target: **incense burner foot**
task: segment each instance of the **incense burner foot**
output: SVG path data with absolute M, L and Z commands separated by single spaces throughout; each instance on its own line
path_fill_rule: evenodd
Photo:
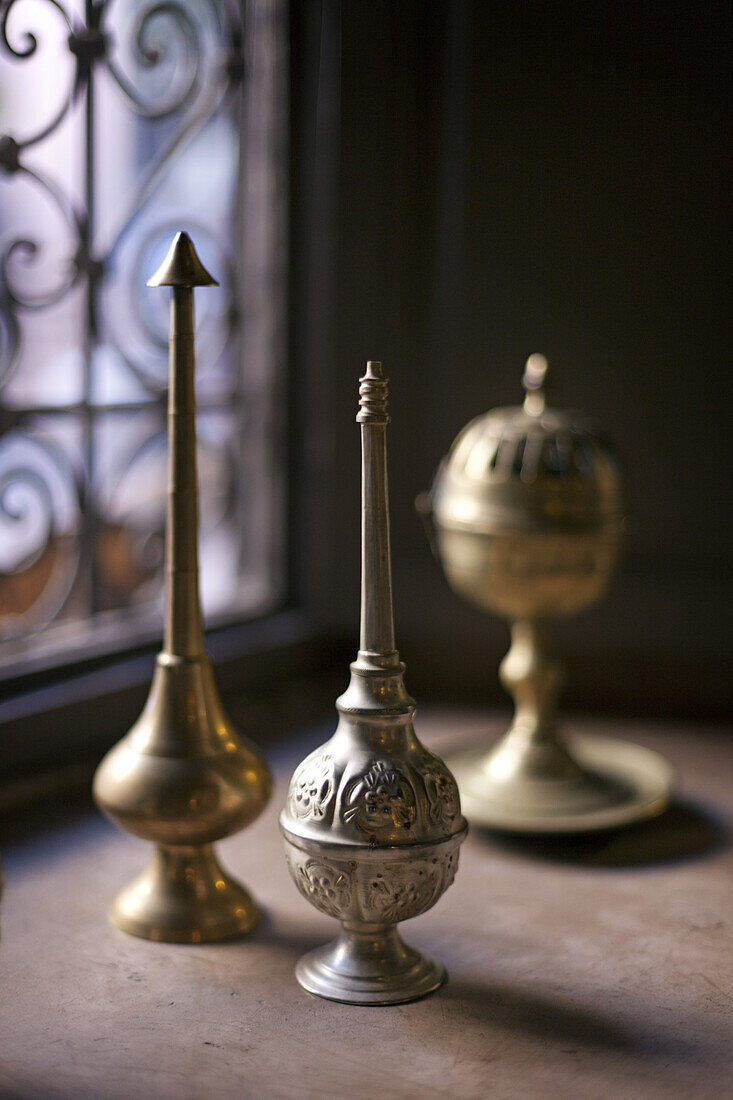
M 311 951 L 300 959 L 295 968 L 296 978 L 306 991 L 339 1002 L 363 1005 L 379 1005 L 398 1004 L 418 999 L 436 990 L 445 981 L 446 973 L 442 965 L 405 944 L 394 926 L 382 924 L 345 924 L 339 937 L 331 943 Z
M 667 807 L 673 784 L 673 770 L 662 756 L 642 746 L 612 738 L 585 735 L 568 738 L 567 749 L 558 741 L 549 742 L 547 754 L 538 750 L 543 746 L 533 746 L 535 752 L 522 751 L 513 741 L 516 733 L 510 733 L 490 752 L 484 748 L 457 754 L 448 760 L 458 783 L 465 811 L 475 824 L 491 829 L 513 832 L 544 834 L 581 833 L 626 826 L 658 815 Z
M 450 761 L 468 817 L 484 827 L 517 832 L 540 833 L 587 832 L 626 825 L 659 814 L 666 807 L 672 790 L 672 770 L 663 758 L 647 749 L 612 738 L 594 737 L 565 738 L 557 727 L 556 696 L 562 676 L 560 665 L 549 659 L 544 648 L 542 623 L 519 619 L 512 626 L 512 645 L 500 668 L 500 678 L 515 700 L 515 719 L 509 731 L 492 749 L 456 755 Z
M 249 932 L 259 919 L 257 906 L 245 889 L 224 871 L 215 856 L 212 844 L 195 846 L 156 847 L 149 865 L 119 893 L 110 913 L 111 921 L 123 931 L 139 937 L 161 942 L 196 944 L 232 938 Z

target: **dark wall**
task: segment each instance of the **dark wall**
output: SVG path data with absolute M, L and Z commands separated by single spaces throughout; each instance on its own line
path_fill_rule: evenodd
M 298 179 L 325 173 L 325 191 L 311 182 L 300 196 L 300 278 L 308 284 L 311 307 L 296 329 L 294 352 L 318 390 L 306 403 L 311 443 L 311 556 L 322 564 L 316 598 L 331 628 L 355 636 L 358 595 L 359 438 L 354 420 L 358 376 L 366 358 L 382 358 L 392 383 L 390 461 L 397 632 L 415 693 L 497 698 L 496 663 L 507 643 L 506 626 L 458 603 L 433 562 L 412 505 L 461 426 L 488 407 L 518 401 L 523 362 L 530 351 L 543 351 L 552 362 L 556 402 L 596 416 L 624 459 L 630 522 L 625 561 L 604 604 L 555 628 L 556 643 L 569 662 L 568 705 L 719 715 L 725 707 L 731 547 L 726 459 L 730 398 L 722 189 L 725 5 L 704 3 L 428 2 L 351 1 L 327 3 L 294 6 L 294 51 L 310 36 L 294 88 L 295 116 L 309 121 L 295 164 Z

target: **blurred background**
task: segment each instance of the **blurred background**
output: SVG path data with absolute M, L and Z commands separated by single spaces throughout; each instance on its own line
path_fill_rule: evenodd
M 0 48 L 0 335 L 0 767 L 7 775 L 104 748 L 124 732 L 144 697 L 160 630 L 164 518 L 166 301 L 143 287 L 177 227 L 187 228 L 223 288 L 198 295 L 202 582 L 211 646 L 225 689 L 241 696 L 244 723 L 257 696 L 326 672 L 343 681 L 357 638 L 359 585 L 359 434 L 354 422 L 359 377 L 368 358 L 382 358 L 391 381 L 390 478 L 397 639 L 420 702 L 507 704 L 496 667 L 508 644 L 507 625 L 458 602 L 433 559 L 414 503 L 465 422 L 492 407 L 520 402 L 523 362 L 532 351 L 550 358 L 553 402 L 593 417 L 623 458 L 629 518 L 625 556 L 608 596 L 588 613 L 553 625 L 554 644 L 567 664 L 566 709 L 721 719 L 730 714 L 731 527 L 727 445 L 731 398 L 723 195 L 728 37 L 725 5 L 425 0 L 178 0 L 163 6 L 137 0 L 59 7 L 46 0 L 6 0 Z
M 718 4 L 457 2 L 345 4 L 328 38 L 328 4 L 321 9 L 320 101 L 310 105 L 314 147 L 329 146 L 330 172 L 302 200 L 312 232 L 304 265 L 312 277 L 304 325 L 311 338 L 311 369 L 326 363 L 317 402 L 330 382 L 328 417 L 311 417 L 322 468 L 334 463 L 339 538 L 321 538 L 314 553 L 333 555 L 322 600 L 340 630 L 353 626 L 357 593 L 356 434 L 351 423 L 355 375 L 365 358 L 382 358 L 392 382 L 390 465 L 397 630 L 414 692 L 487 700 L 500 697 L 495 666 L 508 641 L 506 626 L 458 603 L 432 562 L 412 505 L 460 429 L 474 416 L 496 405 L 519 403 L 522 367 L 529 352 L 541 351 L 552 363 L 552 401 L 592 416 L 618 449 L 624 466 L 629 520 L 624 562 L 606 600 L 586 614 L 553 626 L 556 643 L 569 663 L 565 705 L 671 715 L 722 716 L 730 699 L 731 501 L 725 454 L 731 408 L 726 233 L 722 210 L 727 28 L 724 8 Z M 306 37 L 317 14 L 307 4 L 298 8 L 299 32 Z

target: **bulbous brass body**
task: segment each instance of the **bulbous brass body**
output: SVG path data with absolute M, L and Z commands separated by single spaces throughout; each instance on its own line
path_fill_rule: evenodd
M 432 512 L 436 551 L 449 582 L 458 594 L 481 608 L 512 619 L 512 645 L 499 670 L 502 681 L 515 698 L 515 717 L 509 732 L 495 747 L 450 759 L 469 819 L 496 828 L 535 832 L 574 831 L 614 826 L 662 811 L 671 790 L 671 775 L 665 761 L 636 747 L 599 739 L 581 739 L 572 747 L 557 734 L 556 701 L 563 670 L 546 653 L 544 623 L 547 618 L 574 613 L 594 603 L 605 592 L 619 553 L 623 523 L 623 509 L 618 464 L 611 450 L 576 416 L 546 407 L 544 393 L 546 359 L 535 354 L 528 360 L 524 378 L 526 395 L 523 407 L 496 409 L 472 421 L 458 436 L 438 472 L 429 498 L 417 507 Z
M 103 759 L 94 778 L 94 796 L 99 806 L 121 829 L 159 845 L 148 868 L 117 897 L 111 914 L 113 922 L 129 933 L 155 940 L 193 943 L 225 938 L 249 931 L 257 920 L 257 907 L 247 892 L 225 873 L 214 856 L 212 843 L 249 825 L 261 813 L 271 793 L 271 778 L 262 757 L 238 735 L 222 708 L 207 655 L 186 659 L 164 653 L 159 654 L 151 690 L 143 713 L 127 735 Z
M 166 538 L 166 621 L 164 647 L 158 657 L 150 693 L 143 713 L 127 735 L 105 756 L 94 777 L 94 796 L 99 806 L 120 828 L 157 845 L 151 864 L 116 898 L 110 919 L 126 932 L 153 940 L 194 943 L 226 938 L 248 931 L 257 920 L 257 907 L 245 889 L 225 873 L 214 855 L 212 843 L 249 825 L 262 811 L 271 793 L 271 780 L 266 764 L 253 745 L 239 736 L 224 712 L 204 645 L 198 586 L 198 553 L 193 324 L 193 287 L 214 282 L 201 265 L 188 237 L 180 233 L 151 285 L 173 285 L 169 410 L 169 505 Z
M 296 976 L 305 990 L 333 1000 L 362 1004 L 395 1004 L 423 996 L 438 987 L 446 977 L 442 965 L 403 944 L 395 925 L 430 909 L 453 881 L 466 828 L 455 780 L 444 763 L 421 745 L 412 726 L 415 704 L 404 687 L 404 667 L 394 646 L 385 442 L 387 385 L 379 363 L 369 363 L 360 387 L 363 468 L 362 483 L 362 593 L 360 646 L 347 691 L 336 702 L 340 718 L 333 738 L 303 761 L 294 773 L 280 821 L 290 872 L 300 892 L 317 909 L 343 922 L 339 939 L 306 955 L 296 966 Z

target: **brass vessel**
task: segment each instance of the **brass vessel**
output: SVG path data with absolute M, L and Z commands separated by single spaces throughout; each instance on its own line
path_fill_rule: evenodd
M 453 881 L 465 830 L 456 783 L 443 762 L 419 743 L 412 726 L 415 704 L 404 687 L 404 667 L 395 648 L 392 600 L 386 458 L 387 386 L 379 363 L 369 362 L 360 386 L 360 422 L 362 443 L 362 573 L 360 646 L 347 691 L 336 702 L 340 718 L 333 738 L 303 761 L 294 773 L 280 821 L 290 872 L 299 890 L 312 905 L 343 923 L 338 939 L 302 957 L 295 970 L 300 984 L 309 992 L 338 1001 L 361 1004 L 392 1004 L 416 999 L 436 989 L 446 977 L 442 966 L 402 942 L 395 925 L 430 909 Z
M 532 354 L 524 368 L 524 406 L 496 409 L 475 419 L 459 434 L 436 476 L 431 493 L 418 498 L 418 509 L 432 513 L 436 550 L 449 583 L 458 594 L 481 608 L 510 618 L 512 644 L 500 667 L 500 678 L 515 700 L 515 717 L 507 734 L 495 746 L 459 755 L 450 760 L 469 820 L 494 828 L 526 832 L 581 831 L 616 826 L 659 813 L 667 803 L 671 789 L 670 767 L 654 752 L 614 739 L 584 736 L 570 741 L 559 734 L 557 723 L 557 697 L 563 670 L 548 654 L 544 626 L 546 619 L 576 612 L 598 600 L 605 591 L 618 556 L 624 518 L 618 463 L 613 453 L 577 415 L 547 407 L 545 397 L 546 359 Z
M 213 842 L 250 824 L 260 814 L 271 793 L 271 780 L 266 764 L 253 745 L 239 736 L 223 710 L 205 648 L 198 585 L 198 502 L 194 373 L 195 369 L 193 287 L 218 285 L 202 265 L 187 234 L 177 233 L 165 261 L 147 285 L 172 287 L 168 413 L 169 463 L 166 544 L 166 611 L 164 640 L 146 706 L 130 732 L 103 758 L 94 778 L 94 796 L 101 809 L 122 829 L 157 844 L 150 865 L 119 894 L 111 912 L 112 922 L 128 933 L 153 940 L 187 943 L 214 941 L 247 932 L 255 924 L 259 911 L 247 891 L 224 871 L 214 855 Z

